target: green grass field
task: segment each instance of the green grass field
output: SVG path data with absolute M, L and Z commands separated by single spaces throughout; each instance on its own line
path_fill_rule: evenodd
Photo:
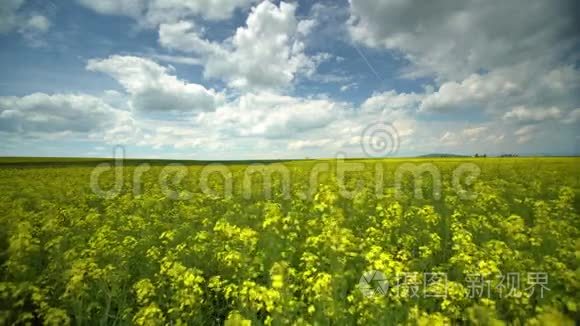
M 128 160 L 120 170 L 95 168 L 109 159 L 1 158 L 0 169 L 0 324 L 42 323 L 46 324 L 107 325 L 223 324 L 236 325 L 418 324 L 427 325 L 464 323 L 483 325 L 517 324 L 546 325 L 571 324 L 580 318 L 577 305 L 580 301 L 580 158 L 436 158 L 332 161 L 320 160 L 267 162 L 223 162 L 209 166 L 208 162 Z M 413 178 L 412 170 L 423 165 L 423 175 Z M 342 179 L 337 171 L 348 169 Z

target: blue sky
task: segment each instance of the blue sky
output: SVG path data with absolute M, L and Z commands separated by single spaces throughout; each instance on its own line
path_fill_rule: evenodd
M 575 1 L 536 0 L 533 6 L 523 0 L 484 2 L 477 0 L 432 2 L 387 0 L 309 1 L 208 0 L 202 1 L 137 0 L 67 1 L 9 0 L 0 3 L 0 124 L 1 156 L 110 156 L 115 145 L 124 146 L 128 157 L 229 159 L 329 157 L 342 153 L 350 157 L 369 156 L 408 156 L 432 153 L 506 153 L 571 155 L 580 153 L 580 87 L 578 6 Z

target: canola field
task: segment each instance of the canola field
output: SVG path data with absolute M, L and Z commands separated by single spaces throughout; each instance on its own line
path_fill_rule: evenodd
M 422 159 L 347 160 L 350 170 L 342 177 L 338 175 L 339 164 L 333 161 L 289 161 L 256 165 L 240 162 L 217 164 L 125 161 L 123 167 L 110 168 L 88 160 L 0 160 L 0 324 L 93 325 L 426 325 L 466 324 L 487 325 L 573 325 L 580 317 L 580 158 L 450 158 Z

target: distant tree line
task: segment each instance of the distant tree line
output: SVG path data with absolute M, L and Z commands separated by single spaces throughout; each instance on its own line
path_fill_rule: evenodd
M 510 153 L 508 154 L 502 154 L 498 156 L 500 157 L 518 157 L 519 155 L 514 153 Z M 476 158 L 486 158 L 487 156 L 487 154 L 481 154 L 477 153 L 473 156 Z
M 500 157 L 517 157 L 520 155 L 516 154 L 504 154 L 500 155 Z

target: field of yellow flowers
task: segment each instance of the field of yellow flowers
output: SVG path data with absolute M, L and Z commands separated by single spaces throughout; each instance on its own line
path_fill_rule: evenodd
M 0 324 L 151 325 L 246 325 L 411 324 L 430 325 L 464 323 L 483 325 L 571 325 L 579 319 L 580 287 L 580 158 L 470 158 L 464 159 L 396 159 L 359 161 L 366 169 L 346 174 L 345 186 L 353 196 L 342 196 L 332 168 L 321 172 L 313 190 L 310 170 L 321 161 L 281 162 L 290 171 L 291 183 L 285 193 L 282 179 L 273 175 L 271 194 L 262 191 L 265 180 L 258 176 L 250 186 L 243 181 L 248 164 L 234 163 L 223 165 L 231 174 L 231 196 L 226 182 L 216 173 L 203 179 L 212 192 L 201 191 L 199 179 L 205 165 L 184 162 L 177 175 L 167 173 L 165 163 L 155 162 L 137 174 L 138 162 L 127 162 L 117 177 L 112 171 L 102 172 L 99 188 L 109 189 L 116 180 L 123 180 L 118 192 L 107 197 L 95 192 L 90 180 L 96 164 L 72 161 L 56 164 L 38 162 L 24 165 L 11 162 L 0 167 Z M 427 175 L 420 187 L 424 196 L 417 196 L 412 177 L 406 175 L 398 192 L 395 188 L 394 172 L 402 163 L 435 165 L 441 177 L 441 189 L 433 191 L 434 181 Z M 451 176 L 458 165 L 468 162 L 477 165 L 481 173 L 462 188 L 476 195 L 466 200 L 454 188 Z M 166 176 L 174 196 L 167 196 Z M 384 184 L 379 194 L 376 189 L 378 181 Z M 376 165 L 383 169 L 377 181 Z M 242 194 L 247 185 L 252 192 Z

